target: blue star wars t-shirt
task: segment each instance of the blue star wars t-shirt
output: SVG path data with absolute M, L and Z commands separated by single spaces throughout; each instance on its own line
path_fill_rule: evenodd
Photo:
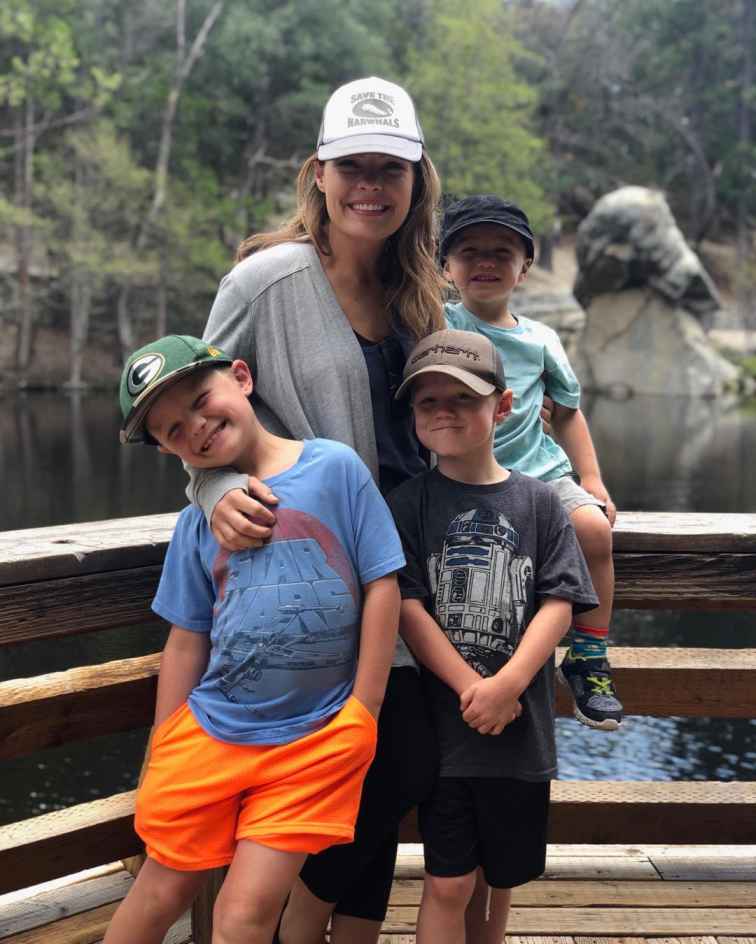
M 207 669 L 187 702 L 198 723 L 214 738 L 232 743 L 279 744 L 295 740 L 317 729 L 344 704 L 352 690 L 358 652 L 363 585 L 401 568 L 405 564 L 400 541 L 387 507 L 364 464 L 350 447 L 326 440 L 308 440 L 295 466 L 265 481 L 279 499 L 272 537 L 263 548 L 230 553 L 219 548 L 200 510 L 192 506 L 180 513 L 152 609 L 171 623 L 188 630 L 210 634 L 211 651 Z

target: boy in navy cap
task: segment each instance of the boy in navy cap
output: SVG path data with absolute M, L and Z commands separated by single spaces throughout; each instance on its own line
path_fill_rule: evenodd
M 549 483 L 556 489 L 575 529 L 601 603 L 572 624 L 569 648 L 557 677 L 572 690 L 576 717 L 583 724 L 603 730 L 615 730 L 622 722 L 622 707 L 614 689 L 606 650 L 614 588 L 611 529 L 617 513 L 601 477 L 597 457 L 584 415 L 580 409 L 580 387 L 556 332 L 547 326 L 509 310 L 512 291 L 525 280 L 534 258 L 534 239 L 527 216 L 519 207 L 494 195 L 473 195 L 450 204 L 444 214 L 439 252 L 446 277 L 457 288 L 462 301 L 445 305 L 449 327 L 478 332 L 491 340 L 501 355 L 514 396 L 511 414 L 496 430 L 494 448 L 498 463 Z M 544 393 L 554 400 L 552 423 L 555 439 L 544 431 L 539 414 Z

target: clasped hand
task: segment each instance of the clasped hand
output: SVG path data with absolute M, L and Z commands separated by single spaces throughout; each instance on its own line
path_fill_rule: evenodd
M 518 696 L 512 687 L 499 677 L 480 678 L 460 695 L 460 707 L 463 719 L 480 734 L 498 735 L 509 724 L 521 715 L 522 707 Z

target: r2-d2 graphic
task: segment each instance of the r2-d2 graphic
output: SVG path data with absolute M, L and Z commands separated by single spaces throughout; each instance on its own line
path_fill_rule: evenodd
M 448 527 L 441 554 L 431 555 L 427 561 L 437 620 L 464 659 L 484 677 L 492 675 L 508 660 L 517 644 L 524 617 L 530 581 L 534 578 L 531 557 L 517 555 L 519 535 L 504 516 L 488 509 L 475 509 L 456 516 Z

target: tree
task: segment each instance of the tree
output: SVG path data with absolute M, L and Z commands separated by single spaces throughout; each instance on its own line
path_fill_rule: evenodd
M 23 376 L 31 360 L 34 316 L 30 284 L 30 270 L 35 231 L 40 228 L 40 219 L 34 215 L 35 181 L 35 153 L 41 136 L 51 130 L 88 120 L 100 109 L 119 83 L 118 75 L 109 74 L 98 68 L 82 69 L 75 47 L 74 32 L 70 17 L 75 7 L 74 2 L 43 0 L 8 0 L 0 9 L 0 50 L 7 54 L 8 69 L 0 75 L 0 105 L 4 105 L 12 128 L 4 133 L 13 140 L 14 180 L 12 225 L 14 230 L 17 266 L 17 307 L 19 325 L 16 362 Z
M 109 287 L 127 284 L 158 285 L 159 262 L 155 253 L 136 252 L 128 233 L 140 224 L 142 208 L 148 199 L 151 183 L 151 172 L 136 165 L 126 140 L 118 135 L 110 122 L 101 120 L 95 124 L 67 131 L 58 150 L 48 152 L 40 162 L 40 199 L 47 216 L 54 221 L 50 242 L 50 252 L 60 274 L 61 285 L 68 301 L 70 359 L 69 386 L 77 387 L 83 384 L 83 363 L 91 316 L 98 306 L 101 312 L 107 303 Z
M 548 154 L 532 127 L 538 94 L 522 79 L 523 62 L 530 56 L 512 34 L 513 19 L 510 12 L 496 0 L 471 0 L 463 10 L 454 0 L 441 0 L 433 6 L 425 41 L 409 55 L 410 71 L 406 81 L 417 104 L 430 155 L 441 173 L 445 190 L 460 196 L 476 192 L 496 192 L 523 204 L 536 228 L 542 231 L 553 214 L 541 183 L 545 176 Z
M 177 109 L 183 88 L 204 50 L 208 37 L 224 8 L 225 0 L 215 0 L 205 15 L 191 45 L 187 49 L 186 24 L 186 0 L 176 0 L 176 48 L 174 73 L 165 103 L 161 126 L 160 144 L 154 170 L 152 197 L 150 204 L 135 233 L 134 244 L 137 253 L 143 252 L 152 236 L 159 242 L 162 235 L 157 224 L 166 200 L 169 168 Z M 118 336 L 123 357 L 135 346 L 129 307 L 129 283 L 124 283 L 118 301 Z M 161 277 L 158 288 L 158 308 L 157 333 L 162 333 L 166 322 L 165 289 L 164 281 Z

